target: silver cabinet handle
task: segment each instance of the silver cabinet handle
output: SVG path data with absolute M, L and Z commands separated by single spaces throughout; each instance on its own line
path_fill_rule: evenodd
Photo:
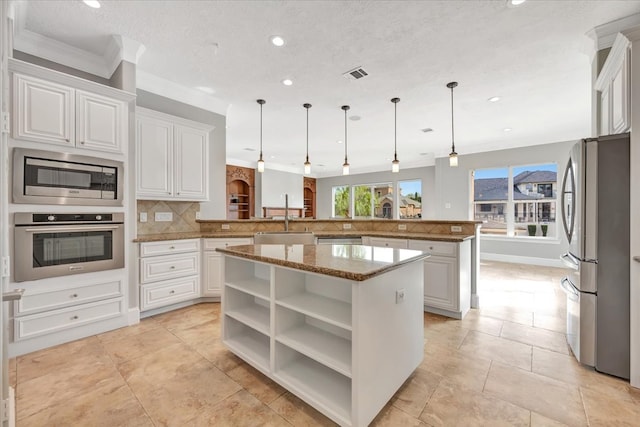
M 85 143 L 85 141 L 81 141 L 80 144 L 84 145 Z
M 170 246 L 169 248 L 170 250 L 174 250 L 175 248 L 175 246 Z
M 175 290 L 171 290 L 170 293 L 171 294 L 175 294 Z
M 79 295 L 75 293 L 71 295 L 71 298 L 77 298 L 78 296 Z
M 633 259 L 634 261 L 639 262 L 640 262 L 640 256 L 634 256 Z
M 76 320 L 79 318 L 77 317 L 79 316 L 75 315 L 71 317 L 71 320 Z
M 16 301 L 21 299 L 25 290 L 23 289 L 14 289 L 13 291 L 7 292 L 2 294 L 2 300 L 5 301 Z
M 176 268 L 175 266 L 170 266 L 170 270 L 171 268 L 172 270 Z

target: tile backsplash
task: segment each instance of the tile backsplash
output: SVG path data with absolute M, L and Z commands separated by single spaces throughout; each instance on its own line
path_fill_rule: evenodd
M 200 203 L 196 202 L 161 201 L 143 200 L 139 200 L 137 203 L 137 235 L 185 232 L 196 232 L 200 231 L 200 226 L 196 221 L 196 213 L 200 211 Z M 172 213 L 172 221 L 155 221 L 155 213 Z M 147 222 L 140 222 L 140 213 L 146 212 L 147 216 Z

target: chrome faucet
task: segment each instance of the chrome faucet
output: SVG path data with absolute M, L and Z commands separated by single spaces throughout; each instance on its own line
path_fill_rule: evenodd
M 288 205 L 288 194 L 285 193 L 285 232 L 288 232 L 289 225 L 288 222 L 289 218 Z

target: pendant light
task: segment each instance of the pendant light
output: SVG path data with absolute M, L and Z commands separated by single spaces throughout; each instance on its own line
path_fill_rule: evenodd
M 453 100 L 453 89 L 459 84 L 456 82 L 449 82 L 446 86 L 451 89 L 451 122 L 452 144 L 452 150 L 449 156 L 450 167 L 458 167 L 458 155 L 455 150 L 454 135 L 454 123 Z
M 400 168 L 399 161 L 397 158 L 397 104 L 401 99 L 396 97 L 391 99 L 391 102 L 394 103 L 394 159 L 392 162 L 392 173 L 398 173 Z
M 303 106 L 306 110 L 306 159 L 304 163 L 304 174 L 308 176 L 311 172 L 311 164 L 309 160 L 309 110 L 312 106 L 311 104 L 307 103 L 303 104 Z
M 260 105 L 260 150 L 259 159 L 257 163 L 258 167 L 258 172 L 260 173 L 264 172 L 264 164 L 262 146 L 262 114 L 263 106 L 266 102 L 266 101 L 262 99 L 258 99 L 256 102 Z
M 340 108 L 344 111 L 345 129 L 345 136 L 344 140 L 345 148 L 345 160 L 343 166 L 343 175 L 349 175 L 349 165 L 347 157 L 347 112 L 350 108 L 350 106 L 346 105 L 344 105 Z

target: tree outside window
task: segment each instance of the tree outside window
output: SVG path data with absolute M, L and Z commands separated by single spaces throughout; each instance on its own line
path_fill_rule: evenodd
M 339 217 L 346 218 L 350 217 L 350 186 L 339 186 L 337 187 L 333 187 L 332 191 L 333 193 L 333 217 Z

